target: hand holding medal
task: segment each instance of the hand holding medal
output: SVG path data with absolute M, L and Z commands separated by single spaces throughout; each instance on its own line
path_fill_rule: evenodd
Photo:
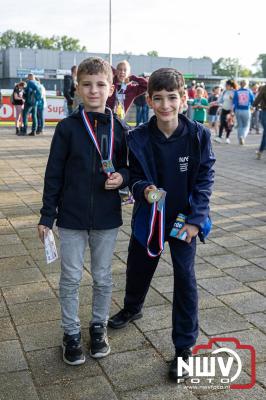
M 159 256 L 162 252 L 164 248 L 164 227 L 165 201 L 166 193 L 164 190 L 160 189 L 153 185 L 150 185 L 145 188 L 144 192 L 144 196 L 147 202 L 151 204 L 151 214 L 149 226 L 149 230 L 147 242 L 147 252 L 150 257 L 155 257 Z M 155 234 L 158 226 L 158 251 L 153 252 L 150 248 L 150 245 Z
M 158 190 L 156 186 L 154 185 L 150 185 L 146 187 L 144 191 L 144 196 L 147 202 L 152 203 L 155 201 L 151 201 L 151 197 L 155 196 L 152 194 Z
M 146 187 L 144 191 L 144 195 L 149 204 L 157 203 L 157 207 L 160 212 L 163 205 L 165 201 L 166 193 L 164 190 L 156 188 L 157 187 L 153 185 L 149 185 L 151 186 Z
M 105 182 L 105 189 L 108 190 L 113 190 L 118 188 L 122 185 L 123 181 L 123 178 L 121 174 L 117 172 L 115 172 L 111 174 Z

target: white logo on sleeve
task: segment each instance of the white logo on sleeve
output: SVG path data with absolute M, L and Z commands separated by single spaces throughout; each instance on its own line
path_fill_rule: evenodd
M 185 156 L 183 157 L 179 157 L 179 166 L 180 172 L 187 172 L 188 168 L 188 166 L 189 156 Z

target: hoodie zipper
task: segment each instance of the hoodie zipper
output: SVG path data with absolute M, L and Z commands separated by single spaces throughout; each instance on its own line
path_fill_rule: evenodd
M 96 150 L 94 146 L 93 145 L 92 154 L 92 172 L 91 189 L 90 204 L 89 215 L 91 223 L 92 224 L 90 224 L 93 229 L 94 226 L 94 217 L 93 213 L 94 205 L 94 181 L 96 170 Z M 97 120 L 95 120 L 94 125 L 94 130 L 97 137 Z

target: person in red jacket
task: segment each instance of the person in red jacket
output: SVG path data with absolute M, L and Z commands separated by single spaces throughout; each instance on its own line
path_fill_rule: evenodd
M 124 119 L 127 112 L 130 106 L 136 97 L 146 92 L 147 88 L 147 80 L 143 77 L 138 77 L 134 75 L 130 75 L 130 65 L 127 60 L 122 60 L 124 61 L 119 62 L 116 68 L 117 69 L 113 68 L 114 79 L 113 82 L 115 89 L 113 95 L 108 99 L 107 104 L 118 116 L 120 119 Z

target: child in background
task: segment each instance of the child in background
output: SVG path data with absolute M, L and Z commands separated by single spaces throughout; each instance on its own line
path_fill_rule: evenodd
M 201 86 L 196 89 L 196 96 L 192 104 L 192 108 L 194 111 L 193 116 L 193 120 L 199 122 L 203 124 L 206 120 L 207 114 L 208 105 L 209 107 L 208 100 L 203 96 L 204 94 L 204 90 Z
M 113 82 L 115 90 L 112 96 L 108 99 L 107 104 L 118 116 L 120 119 L 124 119 L 129 108 L 132 103 L 136 97 L 146 92 L 147 88 L 147 80 L 143 77 L 138 77 L 134 75 L 130 75 L 130 64 L 125 60 L 118 63 L 116 69 L 113 68 L 114 78 Z

